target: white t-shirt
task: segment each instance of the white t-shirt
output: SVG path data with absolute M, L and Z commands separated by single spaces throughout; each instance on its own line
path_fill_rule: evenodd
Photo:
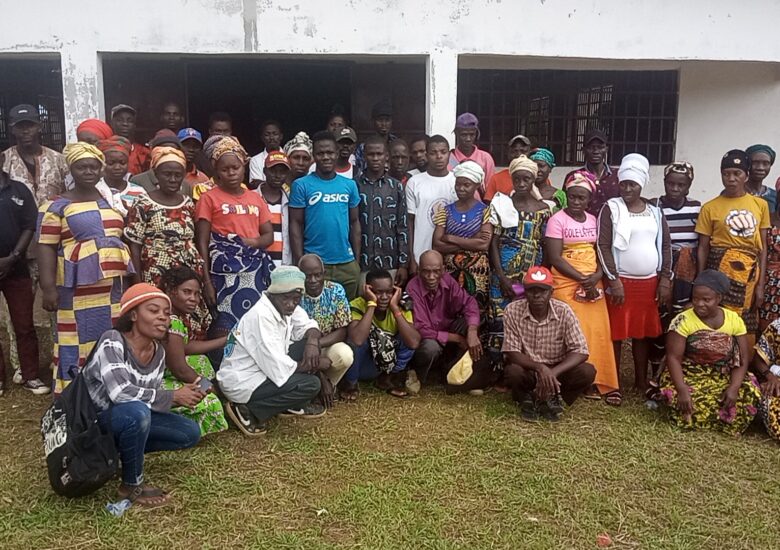
M 630 213 L 628 220 L 631 230 L 628 249 L 624 251 L 617 251 L 619 258 L 618 264 L 620 276 L 631 278 L 648 278 L 656 275 L 659 263 L 658 252 L 656 244 L 659 228 L 655 218 L 649 207 L 643 213 Z
M 435 177 L 426 172 L 415 175 L 407 182 L 406 191 L 407 212 L 415 216 L 414 229 L 414 257 L 417 262 L 422 253 L 432 248 L 432 242 L 435 226 L 433 221 L 435 213 L 445 206 L 456 201 L 457 197 L 454 187 L 455 183 L 455 176 L 450 172 L 444 177 Z
M 258 181 L 265 182 L 264 167 L 265 161 L 268 155 L 268 151 L 264 150 L 251 158 L 249 164 L 249 181 Z

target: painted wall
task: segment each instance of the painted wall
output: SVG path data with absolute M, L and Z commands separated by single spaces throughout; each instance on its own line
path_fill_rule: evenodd
M 725 0 L 499 0 L 391 0 L 326 2 L 321 0 L 289 0 L 273 3 L 267 0 L 135 0 L 129 10 L 126 2 L 89 0 L 58 2 L 51 0 L 29 0 L 25 2 L 5 2 L 0 40 L 0 54 L 59 52 L 61 58 L 67 127 L 72 136 L 77 121 L 90 116 L 103 116 L 103 91 L 100 57 L 102 52 L 356 56 L 363 55 L 426 55 L 426 117 L 428 132 L 449 133 L 455 113 L 458 62 L 473 63 L 469 55 L 490 56 L 490 66 L 504 62 L 516 66 L 520 55 L 526 68 L 567 65 L 577 68 L 595 64 L 614 69 L 676 65 L 681 71 L 677 158 L 687 158 L 698 167 L 694 194 L 712 195 L 710 188 L 717 180 L 717 160 L 726 149 L 756 141 L 774 142 L 778 136 L 773 124 L 780 104 L 780 83 L 774 63 L 780 62 L 780 42 L 776 39 L 775 26 L 780 17 L 780 1 L 755 0 L 738 4 Z M 707 59 L 734 62 L 757 61 L 763 64 L 708 64 Z

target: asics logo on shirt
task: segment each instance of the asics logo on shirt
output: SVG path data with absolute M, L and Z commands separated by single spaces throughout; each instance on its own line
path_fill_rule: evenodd
M 311 206 L 316 204 L 321 201 L 325 203 L 349 203 L 349 194 L 345 193 L 332 193 L 324 194 L 320 191 L 316 191 L 308 200 L 308 204 Z

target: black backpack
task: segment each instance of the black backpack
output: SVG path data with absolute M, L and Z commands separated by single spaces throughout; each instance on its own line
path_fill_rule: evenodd
M 41 419 L 41 430 L 50 484 L 55 492 L 62 496 L 73 498 L 88 495 L 98 489 L 115 476 L 119 462 L 113 435 L 98 424 L 97 411 L 89 394 L 83 374 L 75 368 L 71 368 L 71 373 L 75 375 L 70 383 L 54 401 Z M 86 365 L 94 352 L 93 348 Z

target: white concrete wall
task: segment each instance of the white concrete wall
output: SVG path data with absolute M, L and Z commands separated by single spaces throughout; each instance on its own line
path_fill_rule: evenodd
M 77 122 L 89 116 L 103 116 L 101 54 L 117 52 L 205 54 L 358 56 L 363 55 L 427 56 L 427 128 L 430 133 L 449 133 L 455 115 L 458 61 L 462 67 L 487 65 L 523 68 L 677 68 L 681 69 L 678 158 L 688 158 L 698 168 L 694 194 L 708 197 L 717 186 L 717 160 L 726 149 L 753 141 L 778 142 L 774 124 L 780 99 L 777 70 L 765 64 L 740 64 L 735 62 L 780 62 L 780 41 L 776 39 L 776 25 L 780 18 L 780 0 L 753 0 L 736 4 L 729 0 L 441 0 L 426 2 L 418 0 L 329 1 L 317 0 L 135 0 L 132 5 L 114 0 L 29 0 L 23 3 L 4 0 L 0 54 L 29 53 L 57 53 L 61 55 L 67 131 L 72 138 Z M 732 61 L 728 64 L 691 63 L 706 60 Z M 656 169 L 654 181 L 661 184 Z

